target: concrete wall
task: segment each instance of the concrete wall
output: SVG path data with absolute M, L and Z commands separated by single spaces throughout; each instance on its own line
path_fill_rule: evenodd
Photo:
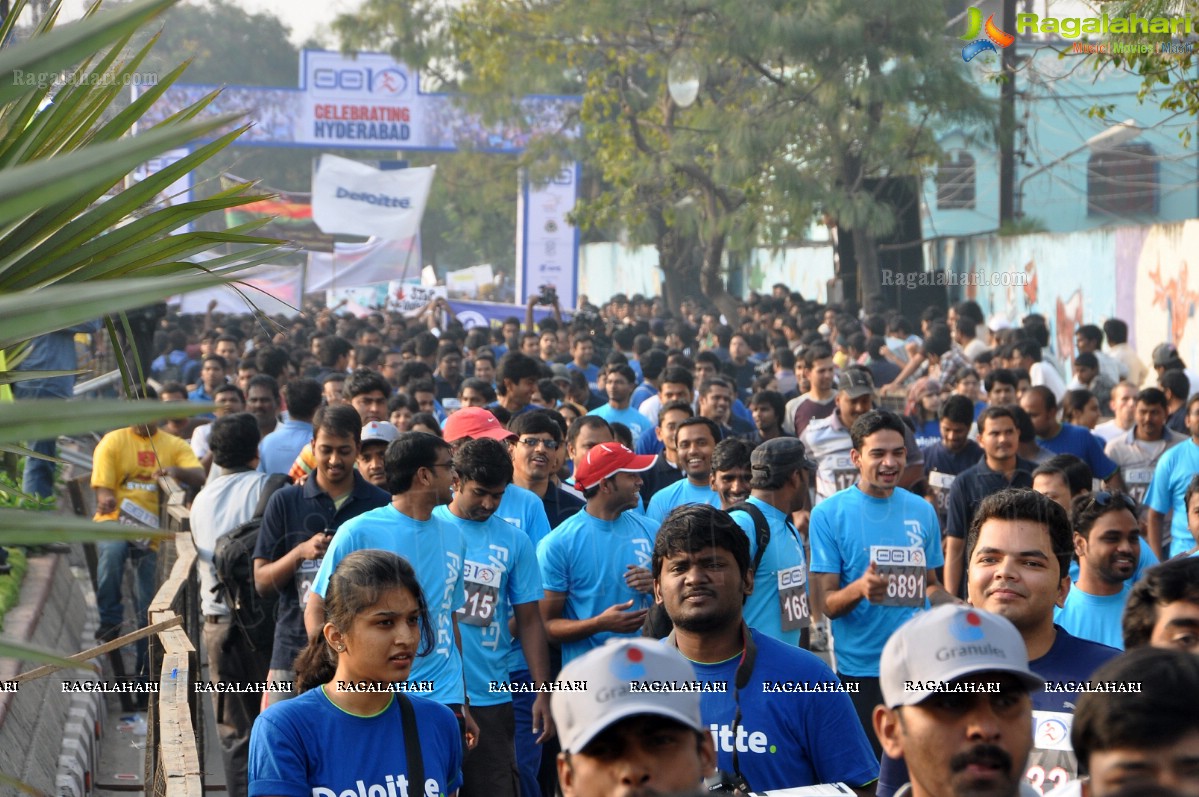
M 0 695 L 0 771 L 50 794 L 83 796 L 94 786 L 100 730 L 105 712 L 101 695 L 63 693 L 62 680 L 97 680 L 99 676 L 83 671 L 57 673 L 20 686 L 19 692 Z M 65 555 L 32 556 L 22 588 L 20 603 L 6 617 L 8 637 L 47 649 L 69 653 L 92 647 L 98 620 L 93 597 L 89 602 L 86 573 L 74 574 Z M 3 658 L 0 662 L 0 680 L 10 680 L 19 672 L 30 670 L 34 665 Z
M 828 243 L 777 249 L 753 249 L 746 267 L 737 269 L 729 277 L 729 290 L 744 299 L 752 291 L 769 293 L 772 285 L 781 282 L 803 294 L 805 298 L 825 301 L 827 281 L 833 278 L 833 249 Z M 661 276 L 656 249 L 652 246 L 626 247 L 616 243 L 597 243 L 581 246 L 579 262 L 579 292 L 595 304 L 601 304 L 618 292 L 629 296 L 638 293 L 650 297 L 661 296 Z

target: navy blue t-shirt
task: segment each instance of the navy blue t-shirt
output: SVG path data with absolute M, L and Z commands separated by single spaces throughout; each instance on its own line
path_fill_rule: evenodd
M 979 462 L 983 455 L 981 447 L 974 441 L 968 440 L 962 449 L 956 453 L 950 452 L 941 441 L 921 448 L 923 456 L 928 495 L 932 498 L 942 530 L 946 528 L 949 491 L 956 476 Z
M 1077 691 L 1059 691 L 1055 688 L 1033 693 L 1034 748 L 1030 753 L 1026 771 L 1026 780 L 1043 795 L 1077 776 L 1077 763 L 1070 745 L 1070 730 L 1073 712 L 1079 696 Z M 1075 637 L 1055 624 L 1056 638 L 1050 649 L 1043 657 L 1029 662 L 1030 669 L 1048 684 L 1086 681 L 1096 669 L 1119 654 L 1119 650 Z M 884 754 L 876 797 L 891 797 L 909 778 L 904 759 L 894 759 Z

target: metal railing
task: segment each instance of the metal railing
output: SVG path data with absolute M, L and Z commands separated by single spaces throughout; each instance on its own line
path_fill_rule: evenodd
M 148 704 L 144 781 L 147 795 L 170 797 L 203 797 L 204 747 L 204 719 L 201 696 L 194 687 L 200 676 L 201 663 L 198 646 L 202 639 L 199 593 L 196 567 L 197 555 L 190 533 L 190 512 L 184 504 L 185 490 L 174 479 L 164 478 L 160 480 L 160 529 L 173 533 L 173 539 L 161 542 L 158 553 L 159 572 L 167 574 L 149 607 L 148 618 L 151 624 L 180 617 L 182 624 L 149 637 L 150 672 L 158 675 L 159 695 Z

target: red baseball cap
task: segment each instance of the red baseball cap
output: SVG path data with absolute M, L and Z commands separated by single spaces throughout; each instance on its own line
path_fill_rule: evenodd
M 506 430 L 492 413 L 482 407 L 467 407 L 450 414 L 443 426 L 444 439 L 448 442 L 455 442 L 462 439 L 490 438 L 502 441 L 516 439 L 517 435 Z
M 618 443 L 612 442 L 597 445 L 589 450 L 586 456 L 577 466 L 575 472 L 575 484 L 578 489 L 584 490 L 599 484 L 602 480 L 619 472 L 642 472 L 652 467 L 657 459 L 656 455 L 636 455 L 633 451 Z

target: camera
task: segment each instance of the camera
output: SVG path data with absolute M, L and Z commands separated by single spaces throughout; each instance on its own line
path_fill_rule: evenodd
M 752 790 L 745 778 L 741 775 L 727 772 L 723 770 L 717 770 L 714 774 L 705 779 L 705 785 L 710 793 L 728 794 L 746 797 L 751 794 Z
M 537 303 L 540 305 L 554 305 L 558 299 L 555 287 L 551 285 L 544 285 L 540 287 L 539 297 Z

